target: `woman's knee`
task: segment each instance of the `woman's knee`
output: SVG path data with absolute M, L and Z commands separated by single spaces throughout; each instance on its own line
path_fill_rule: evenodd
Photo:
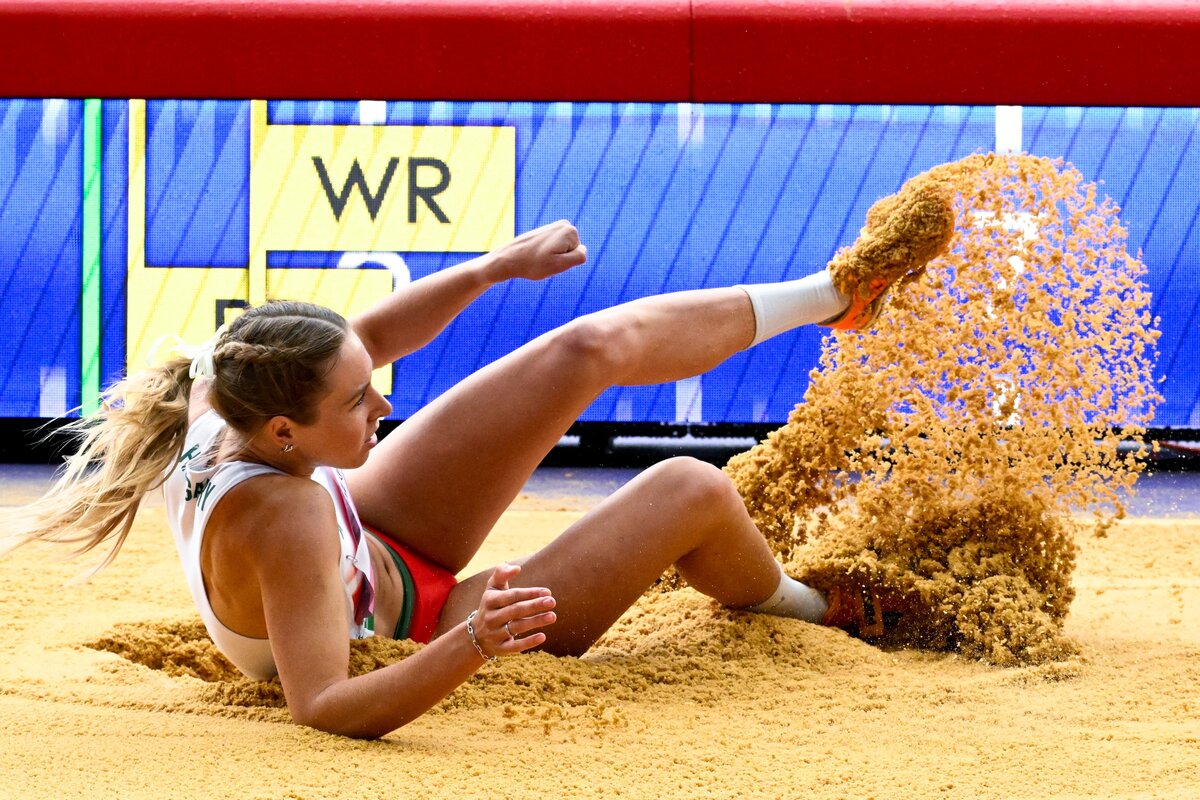
M 656 465 L 654 479 L 660 483 L 663 495 L 672 498 L 685 508 L 712 514 L 724 510 L 742 508 L 742 502 L 733 483 L 720 468 L 694 458 L 684 456 L 671 458 Z
M 575 369 L 592 367 L 614 384 L 619 381 L 619 376 L 634 356 L 635 332 L 612 315 L 601 312 L 580 317 L 559 328 L 551 334 L 550 347 Z

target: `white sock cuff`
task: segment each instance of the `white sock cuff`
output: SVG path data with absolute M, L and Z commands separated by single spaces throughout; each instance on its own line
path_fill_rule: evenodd
M 788 576 L 780 565 L 780 582 L 772 596 L 749 610 L 756 612 L 799 619 L 814 623 L 820 623 L 828 609 L 828 603 L 822 593 Z
M 751 347 L 784 332 L 803 325 L 824 322 L 837 316 L 848 306 L 850 298 L 836 289 L 826 269 L 803 278 L 784 282 L 744 285 L 738 285 L 750 299 L 755 318 L 755 336 Z
M 755 325 L 755 335 L 753 340 L 748 347 L 753 347 L 770 337 L 764 335 L 764 320 L 766 315 L 766 311 L 762 303 L 761 292 L 753 291 L 751 286 L 738 284 L 734 288 L 740 289 L 745 292 L 750 301 L 754 315 Z
M 751 611 L 762 613 L 770 613 L 782 603 L 786 595 L 785 579 L 788 577 L 784 571 L 782 565 L 777 565 L 779 569 L 779 581 L 774 592 L 770 597 L 758 604 L 750 608 Z

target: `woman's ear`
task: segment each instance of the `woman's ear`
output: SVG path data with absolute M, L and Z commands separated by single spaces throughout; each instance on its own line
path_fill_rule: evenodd
M 284 452 L 290 452 L 296 443 L 294 439 L 295 423 L 286 416 L 275 416 L 268 421 L 266 427 L 272 443 L 275 447 Z

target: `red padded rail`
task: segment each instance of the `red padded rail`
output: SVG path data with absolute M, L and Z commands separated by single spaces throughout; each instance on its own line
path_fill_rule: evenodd
M 689 0 L 356 0 L 352 2 L 299 0 L 59 0 L 0 0 L 0 96 L 51 97 L 281 98 L 348 99 L 661 100 L 687 98 L 690 73 Z
M 352 2 L 301 0 L 0 0 L 0 97 L 100 97 L 392 99 L 618 100 L 788 102 L 986 103 L 1100 105 L 1200 105 L 1200 0 L 683 0 L 359 0 Z
M 1059 105 L 1200 105 L 1200 0 L 791 0 L 694 0 L 694 101 L 945 103 Z

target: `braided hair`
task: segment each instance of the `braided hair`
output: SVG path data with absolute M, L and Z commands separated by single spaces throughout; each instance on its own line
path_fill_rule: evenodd
M 316 405 L 328 373 L 344 341 L 348 326 L 340 315 L 321 306 L 291 301 L 276 301 L 250 310 L 238 318 L 217 344 L 213 359 L 215 374 L 209 390 L 209 402 L 233 429 L 248 436 L 273 416 L 286 416 L 302 424 L 309 424 L 315 419 Z

